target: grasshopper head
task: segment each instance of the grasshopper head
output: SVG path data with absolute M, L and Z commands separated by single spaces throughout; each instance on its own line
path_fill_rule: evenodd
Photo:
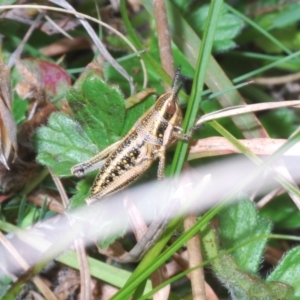
M 163 94 L 158 98 L 155 104 L 155 110 L 159 112 L 163 117 L 164 119 L 173 123 L 176 124 L 178 123 L 178 118 L 180 122 L 181 120 L 181 112 L 177 99 L 178 94 L 182 85 L 182 80 L 180 72 L 180 66 L 176 71 L 175 76 L 173 82 L 171 91 Z
M 156 100 L 155 106 L 155 110 L 167 121 L 171 121 L 173 118 L 177 118 L 177 116 L 179 113 L 181 117 L 181 111 L 179 105 L 177 101 L 177 95 L 174 94 L 174 92 L 167 92 L 163 94 Z

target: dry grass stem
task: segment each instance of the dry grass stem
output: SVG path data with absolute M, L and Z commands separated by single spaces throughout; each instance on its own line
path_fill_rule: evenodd
M 76 238 L 74 242 L 79 264 L 80 276 L 80 300 L 82 300 L 91 299 L 92 293 L 91 288 L 92 284 L 91 280 L 90 271 L 89 264 L 88 266 L 87 254 L 85 250 L 85 245 L 82 239 L 80 238 Z
M 263 78 L 265 77 L 258 78 L 254 78 L 253 81 L 255 84 L 264 85 L 278 85 L 285 84 L 289 82 L 296 81 L 300 79 L 300 73 L 298 72 L 293 74 L 283 76 L 273 77 L 269 77 Z
M 286 191 L 282 188 L 280 187 L 276 189 L 267 194 L 257 202 L 256 207 L 259 209 L 263 207 L 268 203 L 274 198 L 284 193 Z
M 189 156 L 189 160 L 198 158 L 203 157 L 207 157 L 221 155 L 226 155 L 236 153 L 240 153 L 242 152 L 233 145 L 233 144 L 223 137 L 211 137 L 198 140 L 194 141 L 190 147 Z M 271 155 L 283 145 L 288 140 L 282 139 L 260 138 L 248 140 L 238 140 L 253 153 L 257 155 Z M 300 144 L 298 143 L 284 153 L 285 156 L 299 156 L 300 150 Z
M 196 300 L 207 300 L 206 296 L 205 287 L 205 282 L 203 268 L 199 267 L 194 270 L 190 273 L 191 285 L 192 285 L 193 299 Z M 189 259 L 189 268 L 192 268 L 202 263 L 202 256 L 201 251 L 200 238 L 199 234 L 194 235 L 187 243 L 187 247 Z M 197 215 L 191 214 L 184 218 L 184 227 L 186 231 L 190 229 L 197 221 Z
M 171 40 L 169 28 L 168 23 L 166 8 L 164 0 L 153 0 L 153 4 L 154 14 L 157 30 L 158 39 L 160 55 L 160 61 L 161 59 L 162 66 L 165 71 L 170 77 L 170 78 L 174 78 L 174 65 L 171 46 Z M 170 87 L 167 85 L 164 86 L 166 90 Z
M 107 28 L 122 39 L 123 39 L 126 44 L 131 48 L 133 52 L 138 52 L 138 51 L 134 45 L 121 33 L 117 30 L 111 26 L 99 20 L 88 15 L 77 12 L 73 10 L 64 9 L 56 7 L 54 7 L 43 5 L 3 5 L 2 4 L 1 9 L 5 10 L 6 9 L 15 9 L 13 8 L 29 9 L 33 8 L 40 9 L 50 10 L 73 15 L 77 16 L 81 21 L 88 20 L 92 21 L 102 26 Z M 141 66 L 143 71 L 144 81 L 143 86 L 146 87 L 147 83 L 147 73 L 146 69 L 145 64 L 141 58 Z M 126 73 L 124 77 L 130 82 L 132 81 L 131 77 Z M 114 67 L 115 65 L 114 61 L 119 65 L 114 59 L 112 60 L 108 60 Z M 99 46 L 97 41 L 99 41 L 97 35 L 95 40 L 93 39 L 94 43 L 96 40 L 96 45 Z M 134 90 L 134 88 L 131 83 L 131 89 Z M 108 51 L 104 48 L 105 50 L 103 51 Z M 95 38 L 94 34 L 93 37 Z M 90 27 L 90 25 L 87 26 Z
M 260 111 L 279 108 L 282 107 L 299 107 L 300 105 L 300 100 L 289 100 L 291 101 L 271 102 L 263 103 L 247 105 L 228 107 L 215 112 L 209 113 L 204 115 L 199 119 L 198 120 L 195 125 L 199 125 L 205 123 L 205 122 L 217 119 L 227 117 L 231 117 L 235 116 L 252 112 Z
M 1 243 L 8 251 L 14 258 L 15 260 L 21 267 L 24 271 L 27 271 L 30 267 L 29 265 L 19 253 L 15 248 L 0 231 L 0 241 Z M 56 296 L 53 293 L 49 288 L 43 281 L 39 276 L 33 276 L 33 281 L 35 284 L 43 294 L 45 298 L 46 299 L 53 300 L 57 300 Z
M 80 299 L 83 300 L 87 299 L 91 299 L 91 279 L 89 267 L 87 259 L 87 255 L 85 249 L 84 243 L 82 239 L 78 237 L 74 241 L 74 243 L 77 255 L 80 268 L 80 283 L 81 281 L 80 290 Z M 53 173 L 50 168 L 49 170 L 51 175 L 60 195 L 65 208 L 67 208 L 69 203 L 69 200 L 65 190 L 59 178 L 53 174 Z

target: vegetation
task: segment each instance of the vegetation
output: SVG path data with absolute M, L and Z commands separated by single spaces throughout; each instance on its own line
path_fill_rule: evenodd
M 295 1 L 258 1 L 251 5 L 239 0 L 233 7 L 220 0 L 202 2 L 181 0 L 165 1 L 166 7 L 157 5 L 163 1 L 121 1 L 120 7 L 114 7 L 105 1 L 85 1 L 74 10 L 63 1 L 43 1 L 40 5 L 9 0 L 0 2 L 2 36 L 0 79 L 0 120 L 1 156 L 0 175 L 2 191 L 0 206 L 0 293 L 2 299 L 39 299 L 149 299 L 300 299 L 300 250 L 299 246 L 300 202 L 298 161 L 299 123 L 299 90 L 300 49 L 298 28 L 300 19 L 299 4 Z M 170 86 L 174 71 L 180 65 L 184 84 L 178 98 L 183 112 L 183 131 L 187 132 L 196 123 L 205 125 L 195 130 L 191 143 L 179 142 L 167 150 L 165 180 L 157 183 L 157 162 L 131 187 L 87 207 L 85 200 L 89 195 L 96 171 L 80 179 L 71 176 L 71 167 L 91 157 L 124 137 L 141 115 L 155 103 L 155 98 Z M 130 262 L 140 245 L 143 257 Z M 171 51 L 162 44 L 171 42 Z M 90 23 L 81 23 L 83 16 Z M 167 15 L 168 29 L 163 21 Z M 151 237 L 143 244 L 146 234 Z

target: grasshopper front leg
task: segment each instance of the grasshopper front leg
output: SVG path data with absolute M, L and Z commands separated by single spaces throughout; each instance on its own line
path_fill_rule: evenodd
M 203 126 L 201 125 L 198 125 L 191 127 L 189 131 L 185 134 L 182 133 L 183 129 L 182 128 L 178 126 L 174 126 L 174 130 L 172 134 L 173 138 L 175 138 L 175 139 L 188 142 L 191 138 L 195 130 L 197 130 Z
M 93 157 L 86 161 L 78 164 L 72 167 L 71 169 L 71 173 L 77 177 L 81 177 L 92 171 L 97 170 L 95 169 L 100 169 L 101 167 L 104 163 L 104 159 L 113 151 L 117 148 L 121 141 L 119 141 L 109 146 L 99 153 Z
M 155 159 L 158 158 L 159 160 L 158 170 L 157 174 L 158 180 L 162 180 L 164 177 L 165 163 L 165 159 L 166 147 L 161 146 L 160 149 L 155 151 L 154 153 Z M 178 126 L 174 126 L 174 130 L 175 129 L 172 133 L 172 138 L 174 138 L 177 140 L 186 141 L 187 143 L 190 139 L 194 130 L 194 128 L 193 128 L 186 134 L 182 134 L 182 128 Z

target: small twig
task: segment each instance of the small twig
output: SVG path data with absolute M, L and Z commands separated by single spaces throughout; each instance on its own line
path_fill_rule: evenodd
M 73 40 L 73 37 L 70 35 L 57 24 L 52 19 L 46 15 L 45 18 L 56 30 L 69 39 Z
M 174 78 L 174 65 L 172 53 L 171 44 L 170 33 L 168 24 L 166 8 L 164 0 L 153 0 L 154 15 L 157 29 L 158 41 L 159 45 L 160 57 L 163 68 L 168 75 L 172 78 Z M 165 88 L 167 91 L 170 87 L 165 84 Z
M 103 43 L 100 40 L 96 34 L 94 30 L 87 21 L 80 18 L 79 19 L 79 20 L 88 33 L 100 52 L 107 61 L 121 74 L 127 79 L 130 85 L 131 93 L 132 94 L 134 94 L 135 89 L 132 78 L 127 72 L 111 55 L 107 50 Z M 55 4 L 71 11 L 75 12 L 75 16 L 77 14 L 76 10 L 68 3 L 64 0 L 48 0 L 51 2 Z
M 263 207 L 268 203 L 275 197 L 280 195 L 284 193 L 286 191 L 281 187 L 280 187 L 273 190 L 257 202 L 256 207 L 259 209 Z
M 28 196 L 27 197 L 28 201 L 29 201 L 40 207 L 42 207 L 45 200 L 47 203 L 46 205 L 48 209 L 56 212 L 59 214 L 63 214 L 64 212 L 64 208 L 62 204 L 55 199 L 55 198 L 48 195 L 46 193 L 36 192 L 37 193 L 32 193 Z
M 91 279 L 89 267 L 83 241 L 81 237 L 77 237 L 74 241 L 80 269 L 80 280 L 81 284 L 80 289 L 81 293 L 80 294 L 80 299 L 82 300 L 91 299 Z M 50 173 L 57 188 L 61 197 L 64 207 L 67 208 L 69 203 L 69 200 L 64 188 L 59 178 L 53 174 L 52 170 L 49 168 Z M 73 224 L 70 221 L 71 225 Z
M 206 300 L 205 285 L 204 275 L 203 268 L 197 268 L 190 273 L 190 278 L 192 287 L 193 297 L 194 300 Z M 202 258 L 200 242 L 200 238 L 199 234 L 194 235 L 187 243 L 187 247 L 189 258 L 189 267 L 192 268 L 202 263 Z M 186 231 L 190 229 L 197 221 L 196 215 L 192 214 L 185 217 L 184 222 L 184 227 Z
M 80 295 L 80 299 L 84 300 L 88 299 L 92 299 L 91 286 L 91 282 L 90 269 L 88 263 L 87 256 L 83 239 L 81 238 L 75 238 L 74 243 L 77 255 L 79 265 L 80 269 L 80 291 L 81 291 Z
M 173 204 L 173 209 L 168 205 L 166 205 L 159 214 L 156 219 L 153 220 L 145 234 L 141 237 L 137 244 L 129 251 L 131 252 L 126 252 L 120 245 L 120 244 L 116 242 L 106 249 L 100 249 L 99 247 L 99 252 L 112 258 L 116 261 L 124 263 L 140 261 L 141 259 L 157 241 L 166 228 L 169 219 L 173 212 L 174 206 Z M 168 202 L 170 204 L 172 200 Z
M 127 208 L 127 212 L 135 235 L 138 243 L 139 244 L 142 239 L 147 232 L 147 226 L 145 222 L 134 203 L 127 198 L 125 198 L 125 205 Z M 151 279 L 153 288 L 159 285 L 166 280 L 166 269 L 164 265 L 154 271 L 151 275 Z M 159 299 L 166 299 L 169 297 L 170 289 L 170 285 L 167 285 L 162 289 L 155 293 L 153 297 L 154 300 Z M 153 239 L 150 239 L 148 243 L 153 245 Z
M 46 14 L 44 12 L 40 12 L 34 21 L 31 25 L 24 37 L 22 41 L 18 46 L 17 48 L 11 55 L 8 62 L 8 67 L 12 67 L 16 62 L 18 60 L 19 60 L 25 44 L 26 44 L 28 40 L 37 26 L 38 24 L 39 26 L 41 18 Z
M 167 264 L 168 277 L 174 276 L 176 274 L 183 270 L 185 270 L 189 269 L 188 256 L 187 250 L 179 254 L 175 253 L 173 255 L 173 261 Z M 212 288 L 211 287 L 206 281 L 205 283 L 205 293 L 208 300 L 219 300 L 219 299 Z M 190 279 L 191 278 L 191 274 L 189 273 L 185 275 L 187 276 L 186 277 Z
M 160 54 L 160 56 L 163 68 L 172 79 L 174 76 L 174 65 L 171 47 L 170 31 L 168 25 L 167 14 L 164 0 L 153 0 L 154 15 L 156 23 Z M 191 273 L 191 278 L 193 294 L 193 299 L 197 299 L 202 300 L 206 299 L 205 292 L 205 287 L 203 269 L 199 268 Z M 199 236 L 194 236 L 188 243 L 188 249 L 190 261 L 190 267 L 197 265 L 202 261 L 201 255 L 200 244 Z M 188 216 L 183 220 L 187 231 L 192 225 L 191 224 L 195 222 L 196 216 Z M 165 85 L 165 89 L 168 91 L 169 87 Z
M 107 24 L 97 19 L 85 14 L 80 13 L 74 10 L 71 11 L 67 9 L 63 9 L 61 8 L 43 5 L 26 5 L 22 4 L 24 5 L 1 5 L 1 9 L 5 10 L 6 9 L 23 8 L 21 9 L 32 8 L 43 9 L 60 12 L 67 14 L 71 14 L 76 16 L 80 20 L 84 19 L 89 20 L 109 29 L 111 31 L 125 41 L 125 42 L 133 51 L 133 52 L 137 53 L 139 52 L 136 48 L 123 34 Z M 144 76 L 144 80 L 143 87 L 145 88 L 147 84 L 147 73 L 145 64 L 141 57 L 140 61 Z M 126 72 L 127 76 L 124 76 L 126 79 L 129 76 Z M 98 46 L 97 44 L 98 42 L 95 44 Z M 88 26 L 90 27 L 89 23 Z
M 49 167 L 49 171 L 54 182 L 57 188 L 62 200 L 64 208 L 66 209 L 68 207 L 69 201 L 68 197 L 62 184 L 60 179 L 55 175 L 53 173 L 51 169 Z

